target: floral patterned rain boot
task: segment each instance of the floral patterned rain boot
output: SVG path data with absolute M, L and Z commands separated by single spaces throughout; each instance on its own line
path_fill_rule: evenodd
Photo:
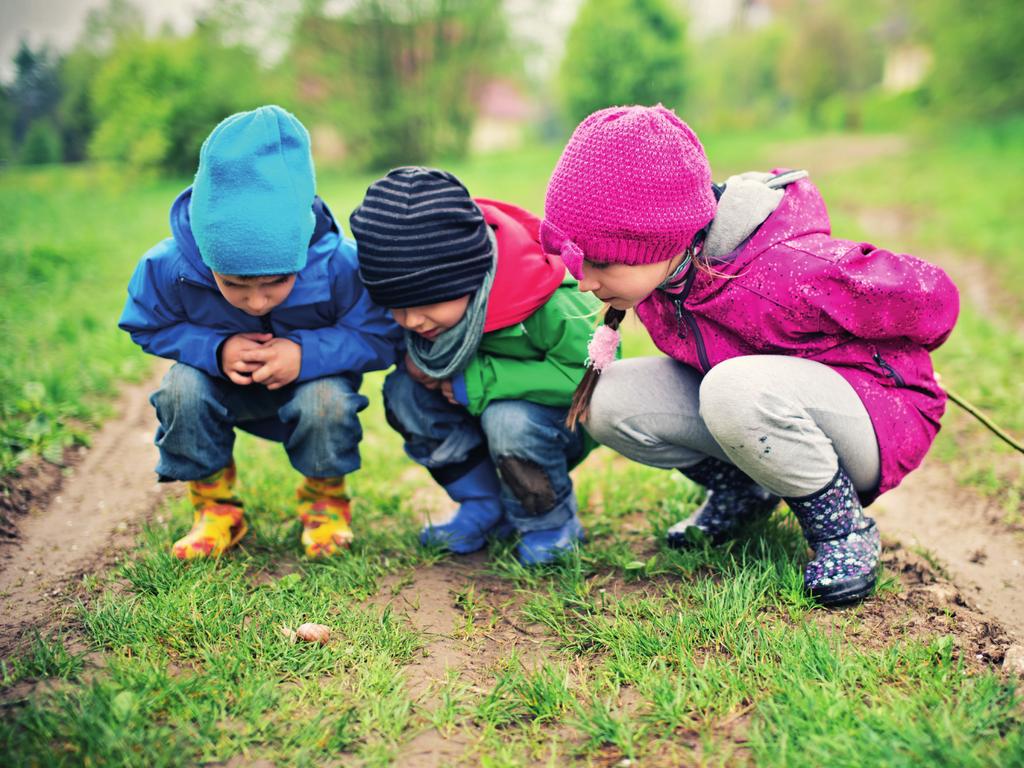
M 237 543 L 248 531 L 243 516 L 243 506 L 241 500 L 235 496 L 234 488 L 237 476 L 235 464 L 233 460 L 229 465 L 206 478 L 188 483 L 188 494 L 194 510 L 194 522 L 190 531 L 173 545 L 172 554 L 181 560 L 205 557 L 216 557 Z
M 350 499 L 346 493 L 345 476 L 322 478 L 305 477 L 297 492 L 299 514 L 303 528 L 301 540 L 307 555 L 312 558 L 331 556 L 349 548 L 353 537 L 350 526 L 351 518 Z
M 719 544 L 735 536 L 744 525 L 769 516 L 779 502 L 779 498 L 757 484 L 736 466 L 715 458 L 708 458 L 691 467 L 679 468 L 682 474 L 707 489 L 706 501 L 692 515 L 669 528 L 666 538 L 669 546 L 675 548 L 684 548 L 697 544 L 703 536 L 709 538 L 713 544 Z M 688 529 L 697 529 L 698 533 L 688 533 Z
M 875 584 L 880 554 L 880 537 L 873 519 L 865 516 L 852 480 L 841 467 L 835 477 L 824 489 L 808 497 L 785 500 L 798 519 L 807 540 L 816 555 L 805 567 L 805 587 L 821 605 L 838 605 L 860 601 L 870 594 Z

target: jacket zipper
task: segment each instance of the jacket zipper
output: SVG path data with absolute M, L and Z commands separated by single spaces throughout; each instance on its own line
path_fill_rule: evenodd
M 874 362 L 886 371 L 885 377 L 892 378 L 898 387 L 905 387 L 905 382 L 901 375 L 876 351 L 873 355 Z
M 702 368 L 702 373 L 706 373 L 710 370 L 710 366 L 703 338 L 696 319 L 690 311 L 684 307 L 684 302 L 689 294 L 696 275 L 696 267 L 692 265 L 681 294 L 672 296 L 672 300 L 675 307 L 677 322 L 677 336 L 684 340 L 686 336 L 683 323 L 688 326 L 693 335 L 697 350 L 699 362 Z

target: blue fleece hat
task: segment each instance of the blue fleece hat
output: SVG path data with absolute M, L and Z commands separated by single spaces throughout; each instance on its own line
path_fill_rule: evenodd
M 204 264 L 220 274 L 244 276 L 288 274 L 300 271 L 306 265 L 308 245 L 316 223 L 312 208 L 315 194 L 315 177 L 308 133 L 298 119 L 280 107 L 271 105 L 232 115 L 221 122 L 203 143 L 190 201 L 191 228 Z

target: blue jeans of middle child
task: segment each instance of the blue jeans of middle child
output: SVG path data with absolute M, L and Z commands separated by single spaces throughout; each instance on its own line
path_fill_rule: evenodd
M 237 385 L 226 379 L 215 378 L 196 368 L 178 362 L 166 374 L 159 389 L 149 398 L 156 409 L 159 425 L 155 441 L 160 450 L 157 472 L 161 481 L 187 481 L 203 479 L 231 462 L 236 427 L 261 437 L 283 443 L 294 468 L 307 477 L 336 477 L 355 471 L 360 465 L 358 446 L 363 433 L 356 413 L 367 407 L 368 399 L 357 392 L 361 381 L 358 376 L 331 376 L 293 384 L 272 391 L 259 384 Z
M 585 451 L 582 432 L 569 430 L 564 424 L 567 409 L 547 406 L 522 400 L 500 400 L 491 402 L 477 419 L 463 407 L 450 404 L 440 392 L 427 389 L 412 379 L 401 365 L 385 379 L 383 393 L 387 421 L 405 438 L 405 449 L 410 458 L 427 468 L 442 487 L 454 481 L 490 456 L 500 476 L 502 507 L 507 519 L 520 532 L 554 529 L 566 523 L 577 511 L 577 503 L 568 471 L 583 458 Z

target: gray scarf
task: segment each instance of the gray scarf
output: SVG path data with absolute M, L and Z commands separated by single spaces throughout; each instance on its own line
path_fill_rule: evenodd
M 415 365 L 427 375 L 436 379 L 447 379 L 464 369 L 476 353 L 482 339 L 488 300 L 497 267 L 497 244 L 493 232 L 488 228 L 492 254 L 492 264 L 479 288 L 470 298 L 465 315 L 457 324 L 430 341 L 406 329 L 404 336 L 408 353 Z

